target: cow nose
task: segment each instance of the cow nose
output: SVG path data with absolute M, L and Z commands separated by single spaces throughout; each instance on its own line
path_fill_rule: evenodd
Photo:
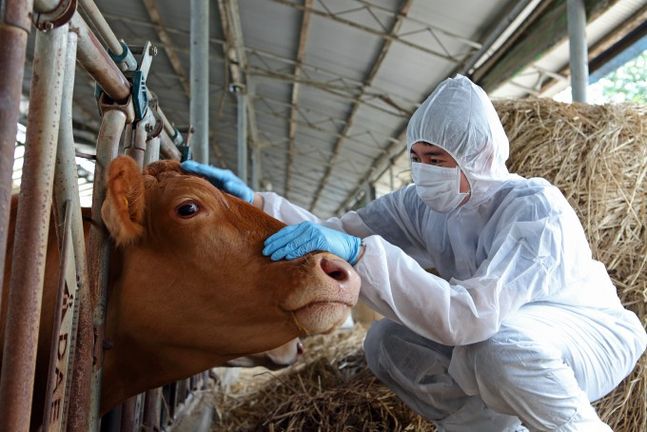
M 297 343 L 297 355 L 303 355 L 304 351 L 304 347 L 302 343 L 300 341 L 298 342 Z
M 347 282 L 351 278 L 351 274 L 352 268 L 349 264 L 344 261 L 326 258 L 327 257 L 322 257 L 320 261 L 320 265 L 323 271 L 330 277 L 335 280 L 339 282 Z

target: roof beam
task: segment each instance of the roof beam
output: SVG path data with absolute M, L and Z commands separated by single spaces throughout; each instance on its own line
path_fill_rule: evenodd
M 361 90 L 361 94 L 352 103 L 352 107 L 346 121 L 342 131 L 333 148 L 332 162 L 334 163 L 339 155 L 342 145 L 342 137 L 347 136 L 353 124 L 354 119 L 360 105 L 359 101 L 365 89 L 371 85 L 388 52 L 392 45 L 393 38 L 385 37 L 382 46 L 367 75 L 364 81 L 365 83 Z M 389 32 L 389 35 L 395 35 L 401 26 L 404 20 L 411 7 L 413 0 L 404 0 L 401 5 L 398 13 Z M 328 167 L 313 198 L 310 208 L 310 212 L 313 212 L 330 176 L 332 168 Z
M 341 16 L 345 11 L 334 13 L 327 8 L 323 0 L 319 0 L 326 11 L 323 11 L 288 0 L 272 0 L 274 2 L 300 10 L 310 10 L 313 14 L 327 18 L 354 28 L 382 38 L 390 42 L 395 41 L 414 49 L 455 64 L 460 63 L 460 59 L 448 53 L 436 51 L 402 38 L 396 32 L 379 30 L 357 22 L 346 19 Z M 359 2 L 364 4 L 363 8 L 373 15 L 375 15 L 375 10 L 378 10 L 378 6 L 365 2 Z M 419 31 L 430 32 L 437 39 L 436 32 L 441 32 L 441 29 L 427 25 Z M 402 22 L 406 15 L 399 15 L 395 20 Z M 458 38 L 458 36 L 454 35 L 449 32 L 442 30 L 443 34 Z M 470 44 L 476 49 L 481 45 L 470 41 Z M 464 42 L 465 38 L 459 38 Z M 375 20 L 380 23 L 379 20 Z
M 510 79 L 517 73 L 536 60 L 536 58 L 567 38 L 566 5 L 566 0 L 554 0 L 539 6 L 524 23 L 493 56 L 475 71 L 472 76 L 474 81 L 480 84 L 487 93 Z M 593 20 L 608 8 L 609 0 L 585 0 L 585 4 L 588 23 Z
M 294 70 L 294 75 L 295 79 L 292 85 L 291 104 L 291 110 L 288 131 L 288 155 L 284 191 L 285 197 L 289 198 L 291 175 L 291 170 L 293 162 L 293 155 L 295 149 L 298 109 L 300 86 L 299 78 L 301 74 L 301 66 L 305 53 L 305 49 L 308 37 L 309 31 L 311 13 L 310 12 L 313 0 L 305 0 L 299 37 L 299 41 Z

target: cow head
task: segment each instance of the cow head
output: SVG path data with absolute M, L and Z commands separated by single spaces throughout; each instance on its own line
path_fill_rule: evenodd
M 333 255 L 325 253 L 312 254 L 296 260 L 273 262 L 261 253 L 264 239 L 285 225 L 250 205 L 219 190 L 202 178 L 184 173 L 176 161 L 161 161 L 149 165 L 143 173 L 129 157 L 118 157 L 108 167 L 107 195 L 102 210 L 103 219 L 118 249 L 111 265 L 111 289 L 108 305 L 106 335 L 114 347 L 105 354 L 104 377 L 129 388 L 104 397 L 104 406 L 131 394 L 222 364 L 231 359 L 272 349 L 302 335 L 327 332 L 342 323 L 357 299 L 360 284 L 359 278 L 350 265 Z M 141 375 L 149 375 L 152 369 L 155 376 L 142 379 Z

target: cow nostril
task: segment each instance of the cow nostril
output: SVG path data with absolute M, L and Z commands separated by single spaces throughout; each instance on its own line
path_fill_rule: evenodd
M 337 260 L 333 260 L 325 258 L 322 258 L 320 262 L 321 267 L 326 274 L 330 277 L 337 281 L 342 282 L 347 281 L 350 277 L 350 271 L 348 267 L 345 262 L 343 263 Z
M 298 355 L 302 355 L 304 352 L 304 348 L 303 344 L 299 341 L 298 343 L 297 341 L 297 353 Z

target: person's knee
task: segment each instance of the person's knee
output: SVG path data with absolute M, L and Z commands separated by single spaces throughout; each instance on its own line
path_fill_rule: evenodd
M 450 368 L 450 374 L 467 394 L 480 396 L 488 406 L 506 414 L 510 413 L 509 399 L 512 394 L 526 394 L 525 390 L 532 385 L 533 378 L 536 374 L 550 369 L 556 364 L 564 365 L 561 354 L 556 350 L 540 341 L 513 337 L 502 333 L 482 342 L 455 348 Z

